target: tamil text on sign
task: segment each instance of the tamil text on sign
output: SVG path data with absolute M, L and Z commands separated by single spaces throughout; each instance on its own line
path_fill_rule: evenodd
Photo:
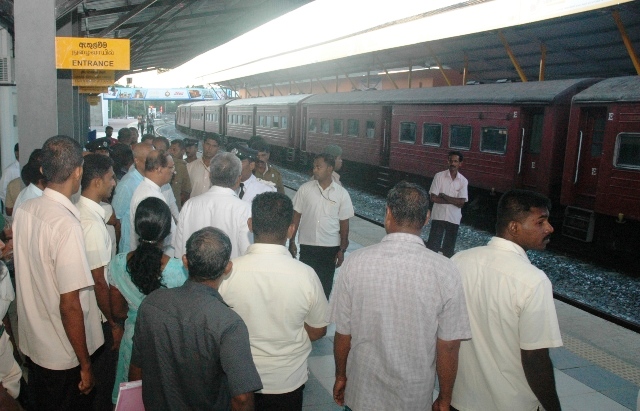
M 130 70 L 130 39 L 88 38 L 63 37 L 56 37 L 56 69 L 92 69 L 115 70 Z

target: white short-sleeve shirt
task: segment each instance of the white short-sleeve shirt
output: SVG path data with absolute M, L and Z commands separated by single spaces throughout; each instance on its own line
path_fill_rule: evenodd
M 173 244 L 176 258 L 182 258 L 186 251 L 186 242 L 193 233 L 205 227 L 211 226 L 220 229 L 228 235 L 232 244 L 231 259 L 245 254 L 246 250 L 253 241 L 253 237 L 249 230 L 247 221 L 251 216 L 251 205 L 239 199 L 237 195 L 232 189 L 213 185 L 207 192 L 195 197 L 190 198 L 184 205 L 180 213 Z
M 504 238 L 493 237 L 487 246 L 478 247 L 457 253 L 451 258 L 460 271 L 467 304 L 473 339 L 461 343 L 458 372 L 454 388 L 452 405 L 459 410 L 536 410 L 540 404 L 527 383 L 521 361 L 521 350 L 532 350 L 563 346 L 553 299 L 551 282 L 543 272 L 531 264 L 524 250 L 518 245 Z
M 190 180 L 192 185 L 191 198 L 195 197 L 206 192 L 211 188 L 210 173 L 210 167 L 206 166 L 201 158 L 200 158 L 187 164 L 187 169 Z
M 63 194 L 47 188 L 40 197 L 27 202 L 17 209 L 14 221 L 14 259 L 16 272 L 17 310 L 20 320 L 19 335 L 20 349 L 38 365 L 53 370 L 65 370 L 77 366 L 79 362 L 63 327 L 60 310 L 60 295 L 78 290 L 83 316 L 88 351 L 90 355 L 104 343 L 99 311 L 93 289 L 94 284 L 84 250 L 85 244 L 78 210 Z
M 233 259 L 233 271 L 222 283 L 219 290 L 226 303 L 241 316 L 248 328 L 253 359 L 263 384 L 262 394 L 280 394 L 294 391 L 307 381 L 307 359 L 311 351 L 311 342 L 304 328 L 305 321 L 310 327 L 319 328 L 329 325 L 325 320 L 327 301 L 320 281 L 312 268 L 293 258 L 285 246 L 263 243 L 250 245 L 246 255 Z
M 301 186 L 294 197 L 293 202 L 294 210 L 302 215 L 299 227 L 299 243 L 305 245 L 331 247 L 340 245 L 340 221 L 349 219 L 354 216 L 354 209 L 348 192 L 341 186 L 333 182 L 323 191 L 318 181 L 314 180 L 306 183 Z
M 468 180 L 458 172 L 455 179 L 452 179 L 449 170 L 445 170 L 436 174 L 428 192 L 437 196 L 442 193 L 455 198 L 464 198 L 466 203 L 468 199 Z M 440 204 L 434 203 L 432 210 L 431 219 L 445 221 L 456 224 L 460 224 L 462 213 L 461 208 L 451 204 Z
M 251 203 L 256 196 L 263 193 L 268 192 L 275 192 L 276 190 L 275 185 L 267 184 L 257 178 L 252 174 L 247 180 L 243 182 L 244 186 L 244 194 L 242 200 L 246 202 Z

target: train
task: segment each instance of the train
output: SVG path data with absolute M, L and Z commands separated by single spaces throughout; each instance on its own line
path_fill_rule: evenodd
M 603 79 L 592 78 L 407 89 L 279 96 L 192 103 L 179 106 L 176 115 L 176 129 L 199 139 L 211 132 L 230 140 L 245 141 L 256 135 L 263 137 L 272 147 L 272 157 L 292 165 L 308 165 L 311 158 L 329 144 L 342 146 L 346 171 L 343 178 L 386 189 L 400 179 L 420 181 L 424 186 L 438 172 L 446 168 L 447 153 L 454 149 L 464 154 L 462 172 L 475 192 L 498 194 L 513 188 L 531 189 L 546 195 L 560 208 L 563 234 L 587 244 L 599 238 L 605 248 L 615 250 L 628 249 L 635 254 L 635 242 L 627 239 L 640 232 L 640 76 Z

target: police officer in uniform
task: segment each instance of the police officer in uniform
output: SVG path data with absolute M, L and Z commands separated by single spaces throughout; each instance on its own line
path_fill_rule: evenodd
M 284 188 L 281 174 L 278 169 L 273 166 L 269 163 L 270 154 L 269 145 L 262 141 L 257 141 L 250 147 L 257 151 L 257 159 L 254 171 L 254 175 L 259 179 L 265 180 L 274 183 L 278 192 L 284 194 Z
M 253 175 L 258 152 L 245 146 L 239 144 L 235 144 L 230 147 L 229 151 L 233 153 L 241 160 L 242 164 L 241 181 L 238 193 L 239 198 L 246 202 L 251 203 L 254 197 L 265 192 L 275 192 L 276 190 L 275 183 L 259 179 Z

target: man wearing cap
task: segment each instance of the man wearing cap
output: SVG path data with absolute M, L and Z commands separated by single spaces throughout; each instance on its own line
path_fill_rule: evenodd
M 341 169 L 342 165 L 342 153 L 343 151 L 341 147 L 337 145 L 329 145 L 323 150 L 323 154 L 324 153 L 332 155 L 335 159 L 335 166 L 334 170 L 332 174 L 332 180 L 336 183 L 342 186 L 342 184 L 340 181 L 340 175 L 336 172 Z
M 269 163 L 270 153 L 269 145 L 262 141 L 257 141 L 250 147 L 257 151 L 257 160 L 255 164 L 254 174 L 257 178 L 274 183 L 276 188 L 277 192 L 284 194 L 284 188 L 281 174 L 278 169 Z
M 111 140 L 106 137 L 101 137 L 103 138 L 98 138 L 92 141 L 85 144 L 85 149 L 91 153 L 100 154 L 107 156 L 109 156 L 110 152 L 110 146 Z
M 255 168 L 257 154 L 258 152 L 249 148 L 240 145 L 236 145 L 229 151 L 235 154 L 241 161 L 242 165 L 241 180 L 238 193 L 239 198 L 251 204 L 256 195 L 266 192 L 271 192 L 276 191 L 275 184 L 271 182 L 266 181 L 256 178 L 252 173 Z
M 211 160 L 218 152 L 220 145 L 220 137 L 216 135 L 205 135 L 203 142 L 203 153 L 201 158 L 187 164 L 187 168 L 192 186 L 191 197 L 197 196 L 208 191 L 211 186 L 210 177 L 210 164 Z
M 197 157 L 198 147 L 198 140 L 186 138 L 183 140 L 184 142 L 186 158 L 185 160 L 187 164 L 195 161 L 199 158 Z

